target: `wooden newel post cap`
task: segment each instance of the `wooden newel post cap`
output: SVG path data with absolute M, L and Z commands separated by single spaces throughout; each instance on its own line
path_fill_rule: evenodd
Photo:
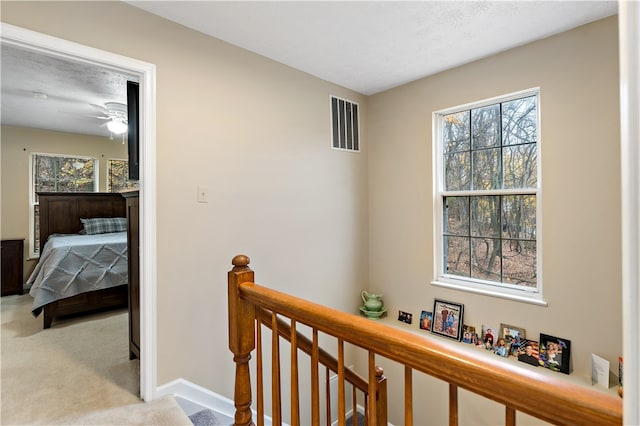
M 232 264 L 237 268 L 243 268 L 248 266 L 250 262 L 250 261 L 249 257 L 245 255 L 240 254 L 235 256 L 232 260 Z

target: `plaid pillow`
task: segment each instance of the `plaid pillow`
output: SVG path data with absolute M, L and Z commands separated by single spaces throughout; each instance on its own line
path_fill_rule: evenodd
M 80 219 L 84 227 L 84 233 L 89 235 L 98 234 L 120 232 L 126 231 L 127 221 L 126 223 L 126 218 L 120 217 L 115 217 L 113 218 L 104 218 Z

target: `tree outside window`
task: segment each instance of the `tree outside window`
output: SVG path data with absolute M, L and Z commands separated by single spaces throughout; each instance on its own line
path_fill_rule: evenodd
M 32 251 L 36 256 L 39 252 L 39 207 L 38 192 L 92 192 L 96 190 L 97 186 L 96 174 L 97 160 L 91 157 L 69 156 L 50 154 L 32 154 L 32 176 L 33 188 L 31 200 L 33 215 L 33 224 Z
M 136 182 L 130 182 L 128 178 L 128 161 L 126 160 L 109 159 L 107 163 L 107 192 L 120 192 L 126 190 L 137 189 L 138 186 Z
M 443 221 L 437 227 L 437 234 L 441 235 L 439 274 L 441 278 L 508 287 L 526 287 L 534 290 L 538 289 L 537 208 L 539 194 L 538 163 L 538 92 L 458 111 L 438 114 L 440 155 L 437 179 L 439 183 L 438 197 Z

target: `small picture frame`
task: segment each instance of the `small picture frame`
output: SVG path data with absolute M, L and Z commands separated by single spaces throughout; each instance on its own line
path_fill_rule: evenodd
M 522 328 L 514 326 L 507 324 L 501 323 L 500 328 L 499 337 L 504 338 L 506 344 L 509 348 L 510 355 L 516 356 L 519 348 L 522 343 L 526 337 L 525 330 Z
M 489 351 L 493 351 L 495 343 L 498 337 L 498 330 L 495 326 L 483 324 L 482 329 L 481 339 L 478 341 L 477 346 L 480 346 Z
M 561 372 L 569 375 L 571 344 L 570 340 L 564 339 L 541 333 L 539 343 L 539 358 L 541 365 L 553 371 Z
M 508 357 L 510 353 L 510 346 L 503 337 L 498 337 L 494 345 L 493 350 L 494 353 L 502 357 Z
M 432 326 L 432 332 L 455 340 L 460 341 L 462 337 L 462 329 L 464 305 L 448 301 L 438 299 L 434 299 L 433 317 Z
M 398 317 L 398 321 L 399 321 L 403 322 L 407 324 L 411 324 L 412 322 L 412 314 L 407 312 L 401 311 L 400 309 Z
M 517 355 L 518 361 L 524 362 L 531 365 L 536 366 L 536 367 L 540 365 L 539 352 L 539 343 L 535 341 L 531 340 L 525 339 L 521 344 L 518 350 L 518 354 Z
M 477 335 L 476 330 L 474 326 L 466 325 L 467 324 L 463 325 L 462 340 L 463 343 L 471 344 L 475 342 L 474 341 L 473 337 L 475 334 L 476 338 L 476 342 L 477 340 Z
M 424 311 L 424 309 L 421 313 L 420 319 L 419 328 L 424 330 L 431 331 L 431 329 L 433 321 L 433 317 L 432 312 Z

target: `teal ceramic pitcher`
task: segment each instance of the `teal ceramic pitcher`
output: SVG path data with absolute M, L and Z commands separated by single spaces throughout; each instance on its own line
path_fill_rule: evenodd
M 368 293 L 367 291 L 362 291 L 361 295 L 362 301 L 363 299 L 364 306 L 367 311 L 377 311 L 381 310 L 383 303 L 381 299 L 383 295 L 379 294 Z

